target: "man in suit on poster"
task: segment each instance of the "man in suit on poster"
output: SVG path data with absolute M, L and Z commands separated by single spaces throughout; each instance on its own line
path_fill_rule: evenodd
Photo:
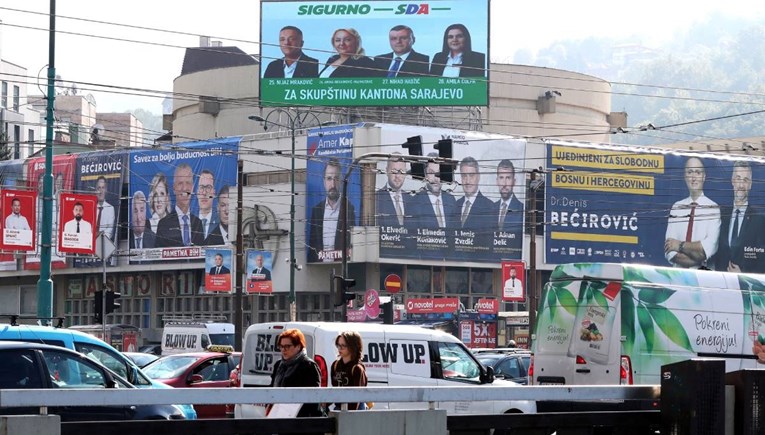
M 230 269 L 223 265 L 223 257 L 221 253 L 216 253 L 214 259 L 214 264 L 209 271 L 209 275 L 219 275 L 230 274 Z
M 332 258 L 322 258 L 321 252 L 341 250 L 342 242 L 342 217 L 340 216 L 341 202 L 340 190 L 342 173 L 338 159 L 332 158 L 326 164 L 323 175 L 323 184 L 325 192 L 325 198 L 311 209 L 308 262 L 327 261 L 336 261 Z M 353 205 L 348 201 L 348 231 L 355 223 L 355 211 Z M 348 242 L 350 248 L 350 239 Z
M 392 52 L 380 55 L 375 57 L 376 68 L 380 70 L 380 74 L 389 78 L 416 77 L 423 77 L 429 75 L 429 56 L 416 52 L 413 48 L 415 37 L 413 31 L 410 27 L 403 25 L 395 25 L 389 32 L 389 41 Z
M 418 223 L 418 227 L 436 229 L 434 228 L 449 229 L 459 227 L 459 222 L 455 219 L 458 212 L 457 201 L 451 194 L 442 190 L 440 175 L 440 166 L 438 163 L 428 162 L 426 167 L 424 188 L 419 191 L 415 196 L 412 208 L 412 214 Z M 438 153 L 429 153 L 428 157 L 438 158 Z
M 294 26 L 285 26 L 280 30 L 279 37 L 279 45 L 284 57 L 279 59 L 274 60 L 269 63 L 264 74 L 263 78 L 313 78 L 318 77 L 318 60 L 308 56 L 301 50 L 304 44 L 302 30 Z
M 412 196 L 401 191 L 407 174 L 406 163 L 400 153 L 393 153 L 387 160 L 386 168 L 387 184 L 377 191 L 377 206 L 376 213 L 378 226 L 383 227 L 400 227 L 405 225 L 407 210 L 414 205 Z
M 197 198 L 199 209 L 198 217 L 202 223 L 203 240 L 207 238 L 210 234 L 218 225 L 217 218 L 214 211 L 213 204 L 215 196 L 215 185 L 213 173 L 207 169 L 203 169 L 199 176 L 197 190 Z
M 515 183 L 515 171 L 513 163 L 508 159 L 504 159 L 497 165 L 496 181 L 500 197 L 498 201 L 494 203 L 493 215 L 497 217 L 497 225 L 496 227 L 499 232 L 514 234 L 515 238 L 509 240 L 508 248 L 517 250 L 520 258 L 523 238 L 523 204 L 518 200 L 513 191 Z
M 719 236 L 717 253 L 714 258 L 715 269 L 718 270 L 738 273 L 742 272 L 765 273 L 765 255 L 758 253 L 756 248 L 765 248 L 765 218 L 756 207 L 748 202 L 752 185 L 752 169 L 750 163 L 745 161 L 736 161 L 733 166 L 731 181 L 733 189 L 733 205 L 720 208 L 722 219 Z
M 97 231 L 103 231 L 105 235 L 114 241 L 114 235 L 116 216 L 114 207 L 106 200 L 107 190 L 107 182 L 105 176 L 99 176 L 97 179 L 95 189 L 98 200 L 97 209 L 97 216 L 96 223 Z
M 6 217 L 5 222 L 5 229 L 25 230 L 29 230 L 31 229 L 27 220 L 26 217 L 21 214 L 21 200 L 17 197 L 12 198 L 11 206 L 12 212 Z
M 92 234 L 92 225 L 83 218 L 84 210 L 84 205 L 80 202 L 76 202 L 73 207 L 73 219 L 65 223 L 63 233 L 72 234 Z
M 264 267 L 264 259 L 262 254 L 257 254 L 255 259 L 256 265 L 255 269 L 252 272 L 251 280 L 260 281 L 271 281 L 271 274 L 270 270 Z
M 229 210 L 229 185 L 225 185 L 218 191 L 218 216 L 220 221 L 210 233 L 205 241 L 205 245 L 227 245 L 229 242 L 228 236 Z
M 496 228 L 497 224 L 494 215 L 490 211 L 494 209 L 494 203 L 485 196 L 479 190 L 481 176 L 478 163 L 475 158 L 469 156 L 462 159 L 459 164 L 460 182 L 465 195 L 457 201 L 459 215 L 456 217 L 462 229 L 475 231 L 477 239 L 482 235 L 487 235 L 491 233 L 492 228 Z
M 150 225 L 147 225 L 146 208 L 146 195 L 141 191 L 136 191 L 133 196 L 132 202 L 131 229 L 132 233 L 129 239 L 129 249 L 142 249 L 153 248 L 155 245 L 155 235 L 152 231 Z
M 157 227 L 156 242 L 157 247 L 172 247 L 199 246 L 204 243 L 202 224 L 199 218 L 190 212 L 190 204 L 194 186 L 194 175 L 191 166 L 187 163 L 181 163 L 176 167 L 173 177 L 173 190 L 175 198 L 175 209 L 160 220 Z

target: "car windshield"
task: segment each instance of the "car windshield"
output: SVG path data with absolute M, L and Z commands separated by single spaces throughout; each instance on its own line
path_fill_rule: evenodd
M 152 379 L 171 379 L 179 376 L 192 364 L 198 360 L 198 357 L 181 355 L 179 356 L 170 356 L 161 358 L 144 367 L 143 371 Z

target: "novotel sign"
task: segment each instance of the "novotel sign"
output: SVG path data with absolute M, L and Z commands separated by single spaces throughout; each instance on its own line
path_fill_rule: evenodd
M 414 298 L 406 300 L 406 309 L 407 313 L 412 314 L 437 313 L 452 313 L 458 311 L 460 304 L 459 298 Z
M 495 299 L 479 299 L 475 306 L 476 311 L 481 314 L 497 314 L 499 310 L 499 301 Z

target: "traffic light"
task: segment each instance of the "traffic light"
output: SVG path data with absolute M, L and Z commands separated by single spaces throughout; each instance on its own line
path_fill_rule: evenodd
M 97 290 L 94 294 L 94 323 L 102 323 L 102 318 L 101 318 L 103 310 L 103 291 Z
M 393 300 L 380 304 L 380 307 L 382 315 L 382 319 L 384 324 L 394 324 Z
M 356 293 L 349 293 L 348 290 L 355 286 L 355 279 L 347 279 L 341 276 L 334 276 L 334 306 L 336 307 L 344 305 L 348 302 L 356 299 Z
M 111 313 L 120 308 L 121 304 L 117 301 L 121 296 L 121 294 L 116 292 L 110 291 L 106 291 L 106 304 L 105 306 L 106 310 L 106 314 Z
M 452 139 L 441 139 L 433 146 L 438 152 L 440 158 L 447 159 L 452 159 L 452 152 L 453 144 Z M 451 163 L 440 163 L 440 180 L 443 182 L 453 182 L 453 176 L 454 168 Z
M 422 137 L 418 135 L 419 136 L 408 137 L 406 143 L 402 144 L 402 147 L 408 149 L 408 154 L 414 156 L 422 156 Z M 425 178 L 425 163 L 411 163 L 411 168 L 410 173 L 413 178 L 421 180 Z

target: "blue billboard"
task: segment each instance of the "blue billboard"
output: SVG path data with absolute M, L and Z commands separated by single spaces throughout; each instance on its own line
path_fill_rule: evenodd
M 593 262 L 625 262 L 689 268 L 703 268 L 735 272 L 765 272 L 765 199 L 756 186 L 765 179 L 765 166 L 762 160 L 705 154 L 687 154 L 611 146 L 600 146 L 551 141 L 547 143 L 547 166 L 549 170 L 546 177 L 545 242 L 546 263 Z

